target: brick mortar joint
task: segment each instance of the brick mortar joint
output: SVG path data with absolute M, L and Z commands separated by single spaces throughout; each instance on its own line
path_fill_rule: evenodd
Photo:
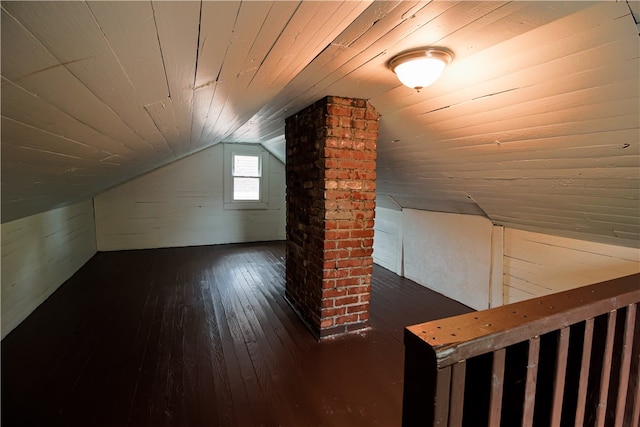
M 344 308 L 362 306 L 368 306 L 370 302 L 368 300 L 366 301 L 357 301 L 353 303 L 342 304 L 336 305 L 329 307 L 323 307 L 322 306 L 321 311 L 323 310 L 327 311 L 338 308 Z M 329 301 L 330 300 L 335 301 L 340 298 L 328 298 L 325 300 Z M 360 294 L 356 295 L 353 296 L 359 296 Z M 366 307 L 363 308 L 366 310 Z

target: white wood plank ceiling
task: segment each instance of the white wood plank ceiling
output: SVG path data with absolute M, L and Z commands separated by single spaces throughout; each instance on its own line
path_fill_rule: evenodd
M 632 10 L 638 10 L 638 2 L 359 1 L 154 2 L 10 2 L 2 2 L 2 222 L 92 197 L 103 190 L 219 142 L 259 142 L 284 161 L 284 118 L 327 94 L 369 99 L 380 113 L 378 205 L 485 215 L 498 225 L 638 247 L 640 230 L 640 39 Z M 392 56 L 411 47 L 442 45 L 454 51 L 455 58 L 438 82 L 418 93 L 401 85 L 385 65 Z

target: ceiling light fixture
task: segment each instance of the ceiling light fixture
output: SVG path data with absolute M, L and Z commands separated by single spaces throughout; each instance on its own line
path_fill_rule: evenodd
M 453 58 L 453 53 L 448 49 L 436 47 L 429 47 L 405 52 L 398 55 L 391 59 L 388 64 L 389 68 L 396 74 L 401 83 L 418 91 L 434 83 L 440 76 L 445 67 Z

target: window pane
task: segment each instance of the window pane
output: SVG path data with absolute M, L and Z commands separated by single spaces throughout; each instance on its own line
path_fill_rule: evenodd
M 233 170 L 233 176 L 239 176 L 260 177 L 259 156 L 254 156 L 234 155 Z
M 252 200 L 256 201 L 260 200 L 260 178 L 244 178 L 234 177 L 233 199 L 234 201 L 243 200 Z

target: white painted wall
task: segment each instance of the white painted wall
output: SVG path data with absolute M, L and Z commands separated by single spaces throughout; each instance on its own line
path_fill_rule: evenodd
M 493 225 L 488 219 L 479 216 L 451 214 L 405 209 L 402 216 L 404 251 L 404 272 L 406 277 L 475 309 L 485 309 L 489 307 L 492 257 L 492 239 Z
M 494 225 L 492 229 L 491 242 L 491 255 L 492 261 L 489 287 L 490 299 L 490 307 L 496 307 L 504 304 L 503 278 L 504 266 L 504 227 L 496 225 Z
M 285 239 L 285 166 L 270 154 L 270 166 L 268 208 L 261 210 L 224 210 L 223 183 L 224 164 L 223 145 L 219 144 L 173 163 L 103 193 L 95 197 L 96 227 L 98 250 L 104 251 L 166 247 L 173 247 Z
M 416 282 L 476 309 L 485 309 L 604 281 L 640 272 L 640 249 L 624 247 L 494 226 L 487 219 L 477 216 L 440 213 L 406 209 L 402 211 L 377 208 L 376 227 L 374 241 L 374 262 Z
M 3 338 L 31 313 L 96 253 L 96 244 L 93 207 L 92 200 L 87 200 L 76 204 L 23 218 L 0 225 L 1 235 L 1 334 Z
M 612 279 L 640 272 L 640 249 L 623 247 L 506 228 L 504 238 L 504 303 L 510 303 Z
M 376 214 L 374 228 L 373 260 L 377 264 L 399 275 L 403 275 L 402 266 L 403 262 L 402 247 L 402 211 L 379 207 L 376 208 Z

